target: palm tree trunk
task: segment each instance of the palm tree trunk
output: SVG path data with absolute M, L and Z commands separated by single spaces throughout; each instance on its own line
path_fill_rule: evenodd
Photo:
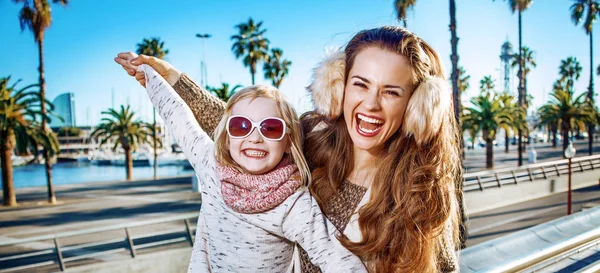
M 451 43 L 452 52 L 451 54 L 452 70 L 451 75 L 452 81 L 454 109 L 455 115 L 455 119 L 460 129 L 461 128 L 460 109 L 460 92 L 458 84 L 459 78 L 458 63 L 459 57 L 457 53 L 457 48 L 458 40 L 456 29 L 456 9 L 455 0 L 450 0 L 449 6 L 450 8 L 450 21 Z M 461 137 L 461 150 L 464 150 L 464 147 L 461 134 L 460 139 Z
M 594 85 L 593 78 L 594 80 L 594 76 L 593 49 L 593 31 L 590 31 L 589 35 L 590 37 L 590 80 L 588 94 L 588 98 L 592 100 L 593 103 L 594 93 Z M 588 145 L 589 155 L 593 155 L 592 145 L 593 147 L 593 135 L 595 130 L 594 125 L 590 123 L 589 125 L 588 123 Z
M 156 110 L 153 110 L 153 146 L 154 156 L 153 169 L 154 173 L 153 174 L 154 180 L 157 180 L 157 162 L 158 158 L 157 149 L 157 137 L 156 118 Z
M 558 132 L 557 128 L 552 128 L 552 147 L 555 148 L 557 147 L 557 130 Z
M 486 168 L 490 169 L 494 167 L 493 156 L 493 140 L 486 138 Z
M 563 140 L 563 159 L 564 157 L 564 152 L 566 149 L 568 145 L 569 139 L 568 139 L 569 137 L 568 130 L 563 128 L 562 130 Z
M 509 143 L 510 139 L 509 138 L 509 134 L 508 130 L 505 130 L 505 153 L 509 153 Z
M 518 102 L 519 106 L 523 106 L 524 102 L 524 84 L 523 69 L 522 60 L 523 56 L 522 53 L 522 15 L 520 9 L 518 12 L 518 25 L 519 47 L 518 51 L 519 57 L 519 66 L 518 75 L 519 79 L 518 98 Z M 518 146 L 518 166 L 522 166 L 523 160 L 523 155 L 522 157 L 523 150 L 522 137 L 523 135 L 520 127 L 518 130 L 518 138 L 517 142 Z
M 256 84 L 255 83 L 255 76 L 256 72 L 255 63 L 253 66 L 251 63 L 250 67 L 250 71 L 251 75 L 252 85 Z
M 133 164 L 131 152 L 131 148 L 127 147 L 129 148 L 125 148 L 125 155 L 126 169 L 126 173 L 127 181 L 131 181 L 133 179 L 132 174 L 133 168 Z
M 450 23 L 451 41 L 451 45 L 452 51 L 451 55 L 452 67 L 452 71 L 451 75 L 452 79 L 454 108 L 455 112 L 455 119 L 459 128 L 462 128 L 460 116 L 461 115 L 460 108 L 460 91 L 458 85 L 458 61 L 459 57 L 457 51 L 458 40 L 456 29 L 456 5 L 455 0 L 449 0 Z M 468 236 L 468 230 L 466 226 L 466 220 L 467 218 L 464 206 L 464 202 L 463 185 L 462 180 L 456 182 L 457 199 L 461 216 L 459 229 L 460 235 L 460 249 L 466 248 L 466 240 Z M 464 145 L 463 134 L 460 134 L 459 137 L 461 154 L 464 156 L 461 159 L 465 157 L 465 149 Z M 460 165 L 462 166 L 462 161 Z
M 3 205 L 8 206 L 14 206 L 17 204 L 14 189 L 14 182 L 13 175 L 11 153 L 12 155 L 12 149 L 9 144 L 4 144 L 0 146 L 0 166 L 2 173 L 3 197 Z M 5 141 L 9 139 L 7 138 Z
M 44 64 L 43 43 L 43 39 L 38 40 L 39 60 L 39 75 L 40 93 L 40 97 L 42 117 L 42 130 L 46 133 L 47 124 L 47 116 L 45 100 L 45 94 L 46 86 L 44 74 Z M 45 148 L 43 153 L 45 162 L 45 171 L 47 179 L 48 197 L 48 202 L 53 204 L 56 203 L 56 199 L 55 194 L 53 189 L 52 176 L 52 165 L 51 161 L 50 152 Z

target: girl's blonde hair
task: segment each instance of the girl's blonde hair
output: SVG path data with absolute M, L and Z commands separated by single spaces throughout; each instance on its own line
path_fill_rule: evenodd
M 229 149 L 229 139 L 226 128 L 228 119 L 231 115 L 233 106 L 240 101 L 249 98 L 253 100 L 257 98 L 265 98 L 275 100 L 277 110 L 281 117 L 285 121 L 289 134 L 287 136 L 290 142 L 290 150 L 293 161 L 297 165 L 301 178 L 305 185 L 309 185 L 311 177 L 310 171 L 302 152 L 303 148 L 303 134 L 300 128 L 300 124 L 298 116 L 292 105 L 286 101 L 277 88 L 265 85 L 254 85 L 245 88 L 235 93 L 229 100 L 226 106 L 224 114 L 216 128 L 214 134 L 214 138 L 216 146 L 215 151 L 216 161 L 225 166 L 229 166 L 238 169 L 241 173 L 242 169 L 232 158 Z

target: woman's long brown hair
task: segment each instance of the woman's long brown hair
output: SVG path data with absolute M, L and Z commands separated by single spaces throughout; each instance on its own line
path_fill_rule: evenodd
M 450 103 L 443 114 L 436 117 L 425 117 L 426 121 L 437 120 L 439 125 L 435 132 L 429 132 L 426 139 L 409 131 L 404 124 L 385 144 L 385 151 L 380 158 L 371 191 L 369 202 L 358 210 L 362 241 L 353 242 L 342 236 L 340 240 L 344 246 L 367 262 L 370 269 L 376 272 L 438 272 L 442 263 L 440 256 L 446 246 L 443 237 L 451 237 L 448 243 L 454 246 L 458 238 L 457 194 L 455 184 L 461 182 L 458 129 L 453 114 L 453 108 Z M 348 133 L 343 115 L 333 120 L 314 113 L 307 113 L 301 118 L 304 128 L 318 128 L 305 135 L 305 154 L 314 179 L 310 187 L 313 195 L 321 206 L 336 192 L 353 168 L 352 141 Z M 444 78 L 444 73 L 438 56 L 428 45 L 413 34 L 403 29 L 392 27 L 383 27 L 360 32 L 350 41 L 345 50 L 347 76 L 357 54 L 367 47 L 373 46 L 406 56 L 412 67 L 415 87 L 430 77 Z M 424 110 L 423 113 L 406 113 L 405 124 L 410 115 L 431 115 L 432 111 Z

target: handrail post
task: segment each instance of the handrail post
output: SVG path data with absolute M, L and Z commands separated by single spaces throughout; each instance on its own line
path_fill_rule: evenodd
M 560 177 L 560 172 L 558 168 L 558 165 L 556 164 L 554 164 L 555 169 L 558 177 Z
M 531 168 L 527 168 L 528 174 L 531 182 L 533 182 L 534 181 L 531 170 L 529 169 Z
M 64 262 L 62 254 L 60 247 L 60 245 L 57 238 L 55 236 L 54 240 L 55 248 L 59 262 L 60 269 L 61 271 L 65 271 L 66 268 Z
M 187 232 L 191 246 L 193 246 L 194 242 L 194 239 L 193 234 L 190 227 L 189 219 L 185 219 L 184 221 L 185 223 Z
M 543 166 L 541 167 L 544 179 L 547 179 L 547 175 L 544 167 Z
M 499 178 L 498 173 L 495 173 L 495 177 L 499 188 L 502 187 L 501 182 L 501 180 Z
M 485 190 L 484 189 L 481 182 L 480 177 L 481 176 L 476 176 L 477 180 L 480 190 L 481 191 Z
M 579 161 L 579 165 L 581 173 L 582 172 L 584 172 L 583 165 L 582 167 L 582 163 L 583 162 Z
M 593 160 L 591 158 L 589 161 L 591 168 L 591 170 L 594 170 Z
M 514 183 L 517 184 L 518 184 L 518 182 L 515 172 L 513 171 L 515 170 L 511 171 L 512 177 L 513 175 Z
M 135 259 L 136 253 L 132 238 L 130 235 L 129 228 L 126 227 L 125 230 L 128 242 L 130 248 L 130 252 L 133 259 L 134 257 Z

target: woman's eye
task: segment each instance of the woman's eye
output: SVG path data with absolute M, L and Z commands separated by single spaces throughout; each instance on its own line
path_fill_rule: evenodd
M 356 82 L 355 81 L 354 86 L 357 86 L 363 88 L 367 88 L 367 87 L 364 83 L 360 82 Z

